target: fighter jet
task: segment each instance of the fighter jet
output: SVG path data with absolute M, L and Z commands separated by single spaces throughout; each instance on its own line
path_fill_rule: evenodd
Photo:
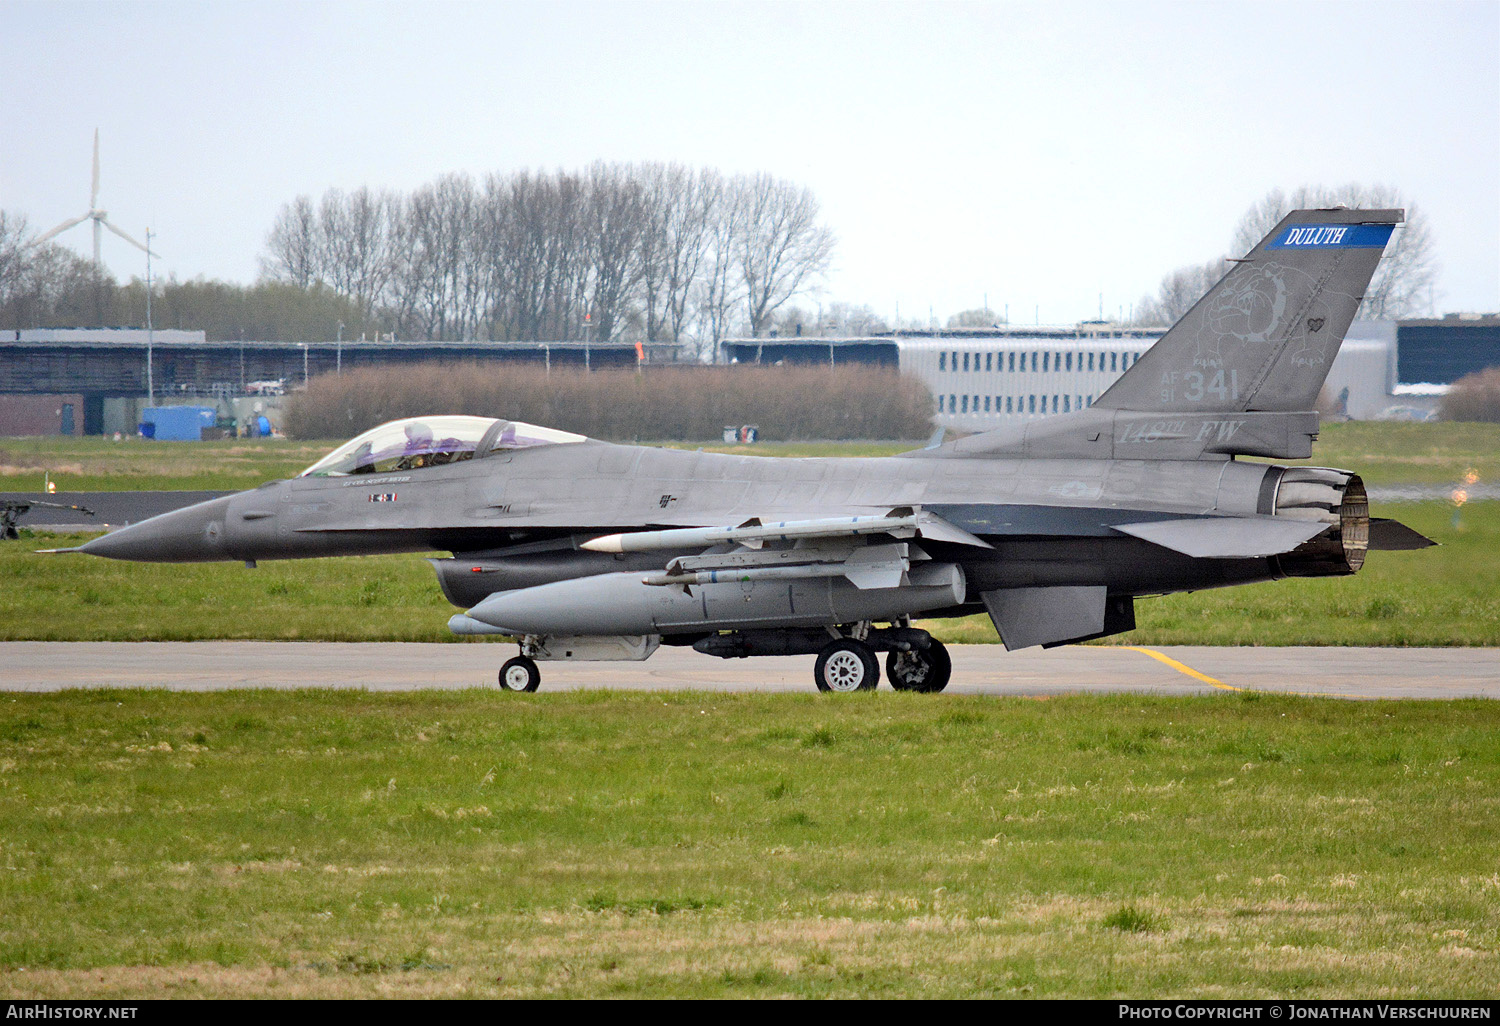
M 1371 518 L 1364 484 L 1354 471 L 1249 462 L 1238 457 L 1306 460 L 1320 428 L 1314 401 L 1402 211 L 1337 209 L 1293 211 L 1091 406 L 888 458 L 769 458 L 620 445 L 500 418 L 437 415 L 382 424 L 338 448 L 294 478 L 178 510 L 99 537 L 73 551 L 118 559 L 166 562 L 273 559 L 438 551 L 452 556 L 430 559 L 446 598 L 463 610 L 448 622 L 455 634 L 513 638 L 520 650 L 498 670 L 501 689 L 535 691 L 541 661 L 647 659 L 661 645 L 686 646 L 718 658 L 815 653 L 814 683 L 823 691 L 854 692 L 878 686 L 880 652 L 894 689 L 936 693 L 950 682 L 950 655 L 914 618 L 989 613 L 1007 649 L 1068 644 L 1130 631 L 1138 597 L 1286 578 L 1354 574 L 1370 549 L 1416 548 L 1431 543 L 1398 523 Z

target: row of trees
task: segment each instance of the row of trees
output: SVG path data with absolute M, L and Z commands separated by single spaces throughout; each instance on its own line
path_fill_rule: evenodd
M 1288 195 L 1278 188 L 1250 207 L 1237 225 L 1229 249 L 1234 256 L 1246 255 L 1292 210 L 1345 206 L 1355 209 L 1406 208 L 1406 222 L 1394 232 L 1356 316 L 1364 319 L 1401 319 L 1432 311 L 1431 292 L 1437 273 L 1432 234 L 1425 212 L 1405 200 L 1399 191 L 1388 187 L 1351 184 L 1338 188 L 1305 185 Z M 1205 263 L 1178 268 L 1164 277 L 1156 295 L 1143 297 L 1134 309 L 1133 323 L 1147 326 L 1170 325 L 1180 318 L 1233 266 L 1226 256 Z
M 696 342 L 706 349 L 726 334 L 851 335 L 930 326 L 925 318 L 894 325 L 866 305 L 809 302 L 829 264 L 834 241 L 810 191 L 769 175 L 728 176 L 673 164 L 599 164 L 580 172 L 496 174 L 477 182 L 463 175 L 446 175 L 406 196 L 367 189 L 299 198 L 282 208 L 269 235 L 261 280 L 250 285 L 205 280 L 158 282 L 152 301 L 156 325 L 204 329 L 210 339 L 320 338 L 388 334 L 403 338 L 535 340 L 573 339 Z M 25 217 L 0 209 L 0 328 L 145 324 L 145 290 L 139 279 L 120 286 L 107 272 L 55 242 L 37 245 Z M 1250 208 L 1236 228 L 1230 253 L 1244 254 L 1290 210 L 1299 207 L 1406 207 L 1408 220 L 1392 238 L 1360 310 L 1363 317 L 1402 318 L 1428 310 L 1437 269 L 1426 214 L 1390 188 L 1353 186 L 1274 191 Z M 1175 323 L 1229 268 L 1227 259 L 1173 270 L 1132 312 L 1136 325 Z M 976 308 L 950 317 L 948 327 L 985 327 L 1004 319 L 992 310 Z
M 767 174 L 733 176 L 671 164 L 599 163 L 580 171 L 493 173 L 479 182 L 465 174 L 448 174 L 404 196 L 390 191 L 328 191 L 318 202 L 304 195 L 281 208 L 269 236 L 262 271 L 271 279 L 306 288 L 325 285 L 354 304 L 365 317 L 382 319 L 403 338 L 537 340 L 643 338 L 650 341 L 718 340 L 731 331 L 764 334 L 787 301 L 818 286 L 831 258 L 835 237 L 819 220 L 819 204 L 809 189 Z
M 23 216 L 0 210 L 0 328 L 64 327 L 146 325 L 146 288 L 138 277 L 122 285 L 99 266 L 56 243 L 33 244 L 35 234 Z M 203 329 L 211 340 L 320 339 L 335 332 L 341 322 L 349 338 L 388 329 L 378 320 L 364 317 L 358 307 L 326 286 L 302 288 L 267 280 L 248 285 L 206 280 L 178 281 L 156 281 L 152 298 L 153 323 L 160 328 Z
M 31 245 L 34 233 L 24 215 L 0 209 L 0 326 L 19 329 L 55 324 L 58 315 L 72 319 L 73 324 L 98 324 L 104 322 L 94 315 L 98 290 L 107 282 L 113 284 L 88 261 L 58 244 Z

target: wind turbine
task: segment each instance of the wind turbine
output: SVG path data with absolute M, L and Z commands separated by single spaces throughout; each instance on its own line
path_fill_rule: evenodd
M 93 220 L 93 258 L 95 266 L 102 270 L 101 247 L 102 233 L 101 229 L 106 228 L 123 239 L 149 255 L 155 255 L 148 248 L 109 221 L 106 211 L 98 207 L 98 199 L 100 179 L 99 132 L 96 127 L 94 139 L 90 209 L 85 213 L 64 222 L 33 240 L 32 246 L 40 245 L 86 220 Z

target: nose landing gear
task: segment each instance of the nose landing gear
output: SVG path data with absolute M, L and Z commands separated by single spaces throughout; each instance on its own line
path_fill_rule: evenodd
M 498 675 L 499 686 L 505 690 L 519 692 L 536 692 L 540 683 L 540 672 L 535 662 L 524 654 L 507 660 L 502 666 Z

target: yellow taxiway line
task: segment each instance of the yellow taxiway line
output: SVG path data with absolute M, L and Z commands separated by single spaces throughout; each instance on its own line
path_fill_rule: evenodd
M 1121 646 L 1124 650 L 1142 653 L 1188 676 L 1219 689 L 1235 692 L 1243 691 L 1246 689 L 1226 684 L 1188 666 L 1181 662 L 1162 653 L 1145 647 L 1129 646 Z
M 1190 667 L 1185 664 L 1162 653 L 1148 648 L 1136 646 L 1120 646 L 1119 650 L 1137 652 L 1150 657 L 1186 675 L 1218 689 L 1234 692 L 1256 691 L 1263 694 L 1272 694 L 1295 695 L 1303 697 L 1323 697 L 1369 699 L 1376 699 L 1380 696 L 1351 693 L 1264 690 L 1240 687 L 1227 684 Z

